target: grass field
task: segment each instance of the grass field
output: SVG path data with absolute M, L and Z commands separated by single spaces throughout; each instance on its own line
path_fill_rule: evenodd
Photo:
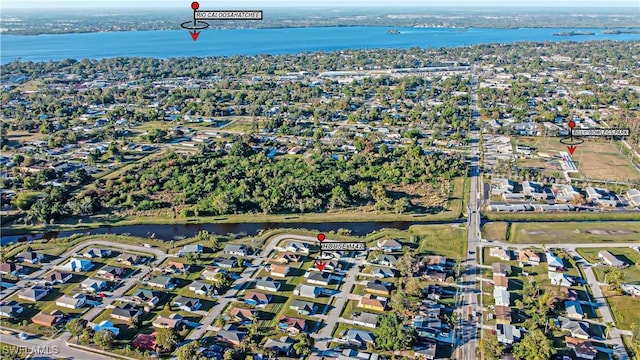
M 605 294 L 608 303 L 611 309 L 616 322 L 617 327 L 624 330 L 632 330 L 632 325 L 640 324 L 640 299 L 631 297 L 626 295 L 616 295 L 608 296 L 606 291 Z
M 559 222 L 555 223 L 513 223 L 510 228 L 509 241 L 516 243 L 543 243 L 547 244 L 560 243 L 627 242 L 637 242 L 640 235 L 640 222 Z M 616 231 L 625 231 L 625 233 L 610 233 Z M 592 233 L 597 231 L 602 233 Z
M 505 241 L 507 240 L 507 234 L 509 230 L 509 222 L 490 222 L 484 224 L 481 229 L 483 239 L 488 239 L 492 240 Z
M 582 175 L 586 178 L 601 180 L 626 181 L 640 181 L 640 173 L 620 151 L 620 147 L 615 142 L 586 140 L 583 144 L 579 145 L 572 158 Z M 562 144 L 556 138 L 543 138 L 521 137 L 515 141 L 519 144 L 526 144 L 535 147 L 541 152 L 546 152 L 552 155 L 556 155 L 558 151 L 567 151 L 566 145 Z M 544 161 L 539 161 L 541 167 L 544 165 Z M 522 165 L 535 165 L 529 162 Z

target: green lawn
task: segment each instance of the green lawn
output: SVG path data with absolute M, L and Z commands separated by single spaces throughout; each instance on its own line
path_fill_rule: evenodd
M 509 230 L 509 222 L 488 222 L 483 225 L 481 229 L 482 237 L 485 239 L 501 241 L 507 241 L 507 233 Z
M 583 223 L 573 222 L 537 223 L 512 223 L 510 230 L 509 240 L 515 243 L 536 243 L 541 244 L 568 243 L 617 242 L 637 242 L 640 235 L 640 222 L 587 222 Z
M 414 225 L 409 228 L 409 234 L 417 236 L 419 245 L 418 249 L 421 254 L 426 255 L 434 254 L 444 256 L 451 259 L 455 259 L 461 257 L 465 251 L 467 240 L 467 230 L 457 224 L 453 225 Z
M 632 325 L 636 325 L 640 324 L 640 299 L 625 295 L 616 295 L 608 296 L 605 294 L 607 297 L 607 301 L 611 309 L 618 328 L 626 330 L 632 330 Z

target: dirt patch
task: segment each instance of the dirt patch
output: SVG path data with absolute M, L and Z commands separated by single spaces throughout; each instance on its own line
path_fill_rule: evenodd
M 637 233 L 637 231 L 627 230 L 618 230 L 598 229 L 593 229 L 589 230 L 584 231 L 589 234 L 602 235 L 625 235 L 630 234 Z
M 541 235 L 546 233 L 543 231 L 535 231 L 523 229 L 522 231 L 530 235 Z

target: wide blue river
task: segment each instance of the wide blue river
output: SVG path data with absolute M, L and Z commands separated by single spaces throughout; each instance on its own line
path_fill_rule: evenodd
M 622 41 L 640 40 L 640 34 L 602 34 L 600 29 L 529 28 L 521 29 L 496 29 L 476 28 L 465 30 L 441 28 L 398 28 L 401 34 L 387 34 L 388 27 L 324 27 L 320 28 L 293 28 L 226 30 L 203 30 L 196 43 L 192 40 L 187 30 L 118 32 L 28 36 L 10 35 L 0 35 L 0 63 L 4 64 L 18 58 L 24 61 L 42 61 L 68 59 L 99 58 L 122 56 L 133 56 L 162 58 L 217 55 L 285 54 L 318 51 L 329 51 L 345 49 L 408 48 L 412 47 L 435 48 L 492 43 L 510 43 L 526 41 L 581 41 L 607 39 Z M 594 31 L 596 35 L 556 36 L 552 34 L 570 31 Z

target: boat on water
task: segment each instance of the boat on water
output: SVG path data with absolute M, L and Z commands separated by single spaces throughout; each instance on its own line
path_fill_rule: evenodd
M 400 34 L 400 31 L 396 29 L 388 29 L 387 32 L 389 34 Z

